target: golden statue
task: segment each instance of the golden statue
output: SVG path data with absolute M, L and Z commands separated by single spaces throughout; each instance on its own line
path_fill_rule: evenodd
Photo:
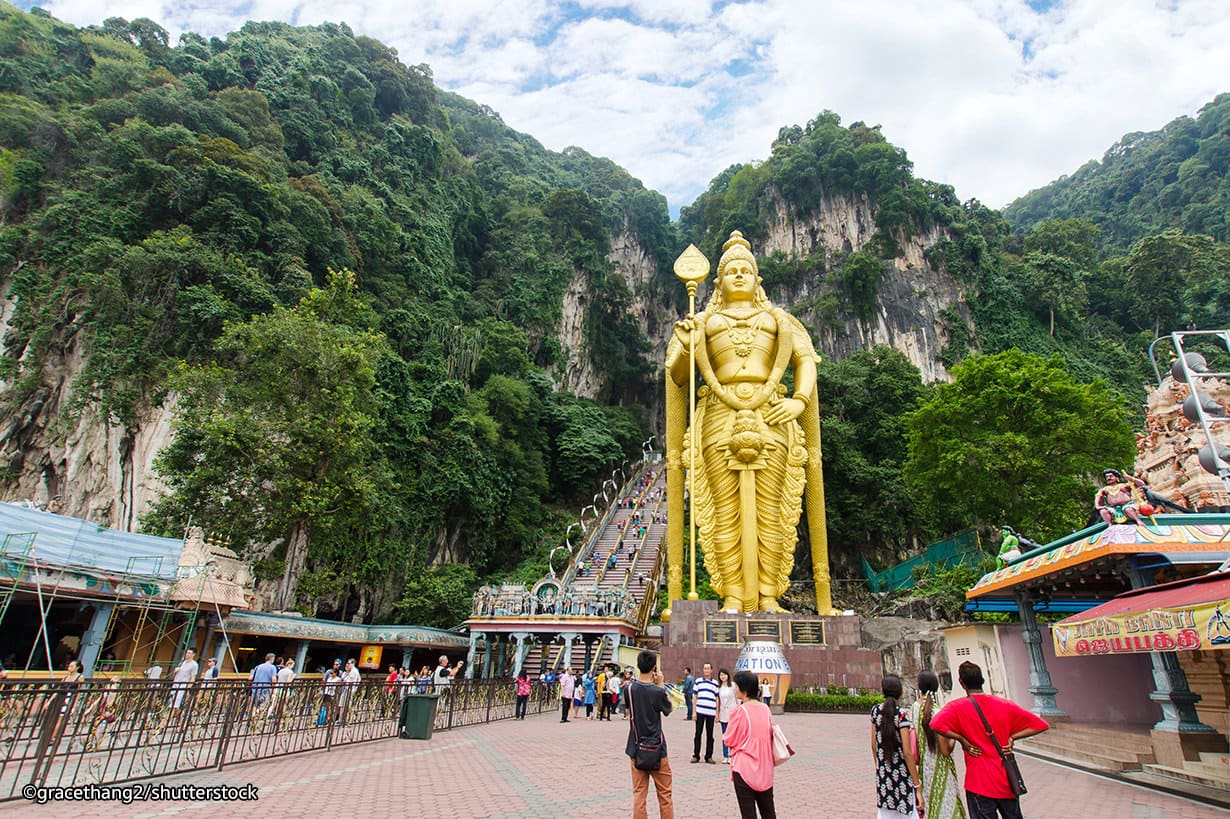
M 777 598 L 788 588 L 797 542 L 797 528 L 805 499 L 812 552 L 818 612 L 832 614 L 827 552 L 816 381 L 817 355 L 808 332 L 795 317 L 767 301 L 749 243 L 736 230 L 724 244 L 714 291 L 704 311 L 677 323 L 666 353 L 667 474 L 668 488 L 668 593 L 671 601 L 682 598 L 684 472 L 692 463 L 691 502 L 706 569 L 726 611 L 784 611 Z M 694 297 L 696 281 L 708 273 L 708 261 L 692 247 L 679 260 L 690 273 L 676 271 L 689 285 L 689 294 Z M 704 383 L 695 393 L 694 416 L 689 427 L 689 387 L 697 370 Z M 792 371 L 794 388 L 790 395 L 782 379 Z M 702 273 L 696 275 L 696 257 L 704 263 Z M 695 429 L 696 452 L 688 450 Z

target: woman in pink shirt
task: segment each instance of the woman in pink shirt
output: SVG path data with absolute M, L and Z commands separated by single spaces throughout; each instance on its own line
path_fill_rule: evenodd
M 774 763 L 771 730 L 772 722 L 769 707 L 759 700 L 760 685 L 756 674 L 746 671 L 738 671 L 734 676 L 735 696 L 739 703 L 731 712 L 724 736 L 724 743 L 730 748 L 732 776 L 736 796 L 742 819 L 756 819 L 758 807 L 761 819 L 776 819 L 773 792 Z

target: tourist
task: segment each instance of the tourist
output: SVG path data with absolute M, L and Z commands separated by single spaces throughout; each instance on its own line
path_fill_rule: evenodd
M 769 677 L 761 678 L 760 685 L 760 695 L 765 705 L 771 706 L 772 694 L 772 687 Z
M 719 705 L 717 719 L 722 731 L 722 742 L 723 764 L 730 764 L 729 747 L 725 740 L 725 736 L 732 711 L 737 704 L 736 690 L 729 671 L 723 668 L 718 670 L 718 695 Z
M 531 692 L 532 684 L 528 673 L 523 667 L 515 680 L 515 692 L 516 696 L 515 719 L 521 720 L 525 719 L 529 697 Z
M 584 698 L 584 687 L 581 674 L 578 672 L 574 678 L 574 684 L 572 708 L 572 714 L 579 715 Z
M 613 672 L 608 673 L 607 690 L 607 696 L 609 697 L 608 716 L 608 722 L 612 714 L 616 712 L 618 708 L 621 682 L 620 674 Z
M 220 670 L 218 660 L 212 657 L 207 660 L 207 664 L 205 670 L 202 675 L 202 687 L 212 687 L 216 686 L 220 675 Z
M 966 814 L 959 797 L 959 785 L 955 765 L 951 756 L 953 741 L 937 734 L 931 726 L 931 720 L 938 709 L 936 698 L 939 686 L 938 676 L 931 669 L 919 672 L 917 684 L 919 695 L 910 709 L 910 719 L 916 734 L 917 759 L 922 791 L 932 819 L 966 819 Z
M 685 675 L 682 685 L 682 691 L 684 698 L 686 709 L 686 720 L 690 722 L 693 718 L 693 701 L 692 697 L 694 684 L 694 677 L 690 666 L 685 666 Z
M 598 719 L 600 721 L 608 718 L 609 701 L 607 697 L 607 681 L 608 671 L 604 666 L 599 672 L 596 681 L 596 690 L 598 701 L 599 710 Z
M 583 677 L 582 684 L 584 691 L 583 703 L 586 709 L 586 719 L 592 721 L 594 718 L 593 713 L 596 696 L 595 687 L 595 680 L 592 671 L 587 671 Z
M 672 776 L 665 737 L 662 730 L 662 717 L 671 713 L 672 705 L 663 684 L 663 676 L 657 667 L 656 654 L 642 650 L 636 659 L 640 678 L 629 686 L 628 696 L 631 710 L 630 726 L 625 751 L 630 760 L 633 796 L 633 819 L 647 819 L 647 799 L 650 779 L 654 783 L 661 819 L 674 819 L 672 787 Z M 635 759 L 638 740 L 658 740 L 660 747 L 660 761 L 657 770 L 639 770 Z
M 464 662 L 459 660 L 455 666 L 451 668 L 448 666 L 449 658 L 445 655 L 441 655 L 438 660 L 438 664 L 433 678 L 435 686 L 439 689 L 441 694 L 448 690 L 452 683 L 455 676 L 460 672 Z
M 713 757 L 714 739 L 714 725 L 718 710 L 719 684 L 712 676 L 712 665 L 707 662 L 702 665 L 702 676 L 694 681 L 693 692 L 693 711 L 695 715 L 695 723 L 692 763 L 699 763 L 702 733 L 706 733 L 704 761 L 709 764 L 716 763 Z
M 742 819 L 756 819 L 758 810 L 761 819 L 776 819 L 773 789 L 774 769 L 771 714 L 767 706 L 757 700 L 758 682 L 755 673 L 744 670 L 736 672 L 733 680 L 737 705 L 732 709 L 725 736 L 731 752 L 731 777 Z
M 250 674 L 250 681 L 252 689 L 251 698 L 251 706 L 256 707 L 262 705 L 269 699 L 272 685 L 276 678 L 278 669 L 275 663 L 276 655 L 268 652 L 264 662 L 256 666 Z
M 920 789 L 919 775 L 913 753 L 907 753 L 912 726 L 908 712 L 898 706 L 903 691 L 900 677 L 889 675 L 882 679 L 883 702 L 875 704 L 871 711 L 871 746 L 876 770 L 878 819 L 918 819 L 926 804 Z
M 571 668 L 566 668 L 560 679 L 561 723 L 569 723 L 569 710 L 572 702 L 575 686 L 575 679 L 572 674 Z
M 171 710 L 173 717 L 178 717 L 186 694 L 191 685 L 195 680 L 200 666 L 195 659 L 195 650 L 187 649 L 184 654 L 184 659 L 175 670 L 173 677 L 173 689 Z
M 431 691 L 433 674 L 429 665 L 423 665 L 415 681 L 415 691 L 419 694 L 425 694 Z
M 337 698 L 342 680 L 342 663 L 341 659 L 335 659 L 331 668 L 324 673 L 324 683 L 322 687 L 322 705 L 317 721 L 317 726 L 323 726 L 336 720 L 337 704 Z
M 388 673 L 385 680 L 384 691 L 388 694 L 392 694 L 396 689 L 399 680 L 398 671 L 393 665 L 388 665 Z
M 998 815 L 1006 819 L 1022 819 L 1019 800 L 1010 787 L 1001 757 L 982 722 L 984 716 L 1000 747 L 1006 752 L 1012 750 L 1014 742 L 1047 730 L 1050 726 L 1041 718 L 1008 700 L 983 693 L 984 678 L 980 666 L 966 660 L 958 667 L 958 677 L 967 697 L 953 699 L 931 718 L 930 727 L 937 733 L 960 743 L 965 753 L 965 788 L 970 819 L 993 819 Z

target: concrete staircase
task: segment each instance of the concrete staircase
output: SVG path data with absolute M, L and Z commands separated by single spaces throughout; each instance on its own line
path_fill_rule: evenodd
M 1159 764 L 1145 764 L 1143 768 L 1145 772 L 1181 780 L 1202 786 L 1221 789 L 1230 797 L 1230 753 L 1212 753 L 1204 752 L 1199 754 L 1199 759 L 1185 761 L 1183 769 L 1179 769 Z
M 1119 774 L 1126 771 L 1139 771 L 1146 765 L 1156 763 L 1147 727 L 1136 729 L 1123 727 L 1065 723 L 1056 723 L 1045 733 L 1017 742 L 1016 747 L 1021 751 L 1063 762 L 1071 762 L 1081 767 L 1112 774 Z

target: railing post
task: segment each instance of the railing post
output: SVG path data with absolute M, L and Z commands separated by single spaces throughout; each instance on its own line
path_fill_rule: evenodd
M 221 771 L 225 764 L 226 752 L 235 720 L 237 706 L 242 702 L 242 695 L 247 693 L 242 689 L 232 690 L 227 709 L 218 748 L 216 762 L 217 770 Z M 234 696 L 239 693 L 241 696 Z M 219 687 L 219 691 L 224 690 Z
M 486 713 L 485 722 L 488 723 L 491 721 L 491 713 L 493 701 L 493 696 L 495 687 L 492 680 L 487 680 L 485 683 L 487 688 L 486 707 Z

